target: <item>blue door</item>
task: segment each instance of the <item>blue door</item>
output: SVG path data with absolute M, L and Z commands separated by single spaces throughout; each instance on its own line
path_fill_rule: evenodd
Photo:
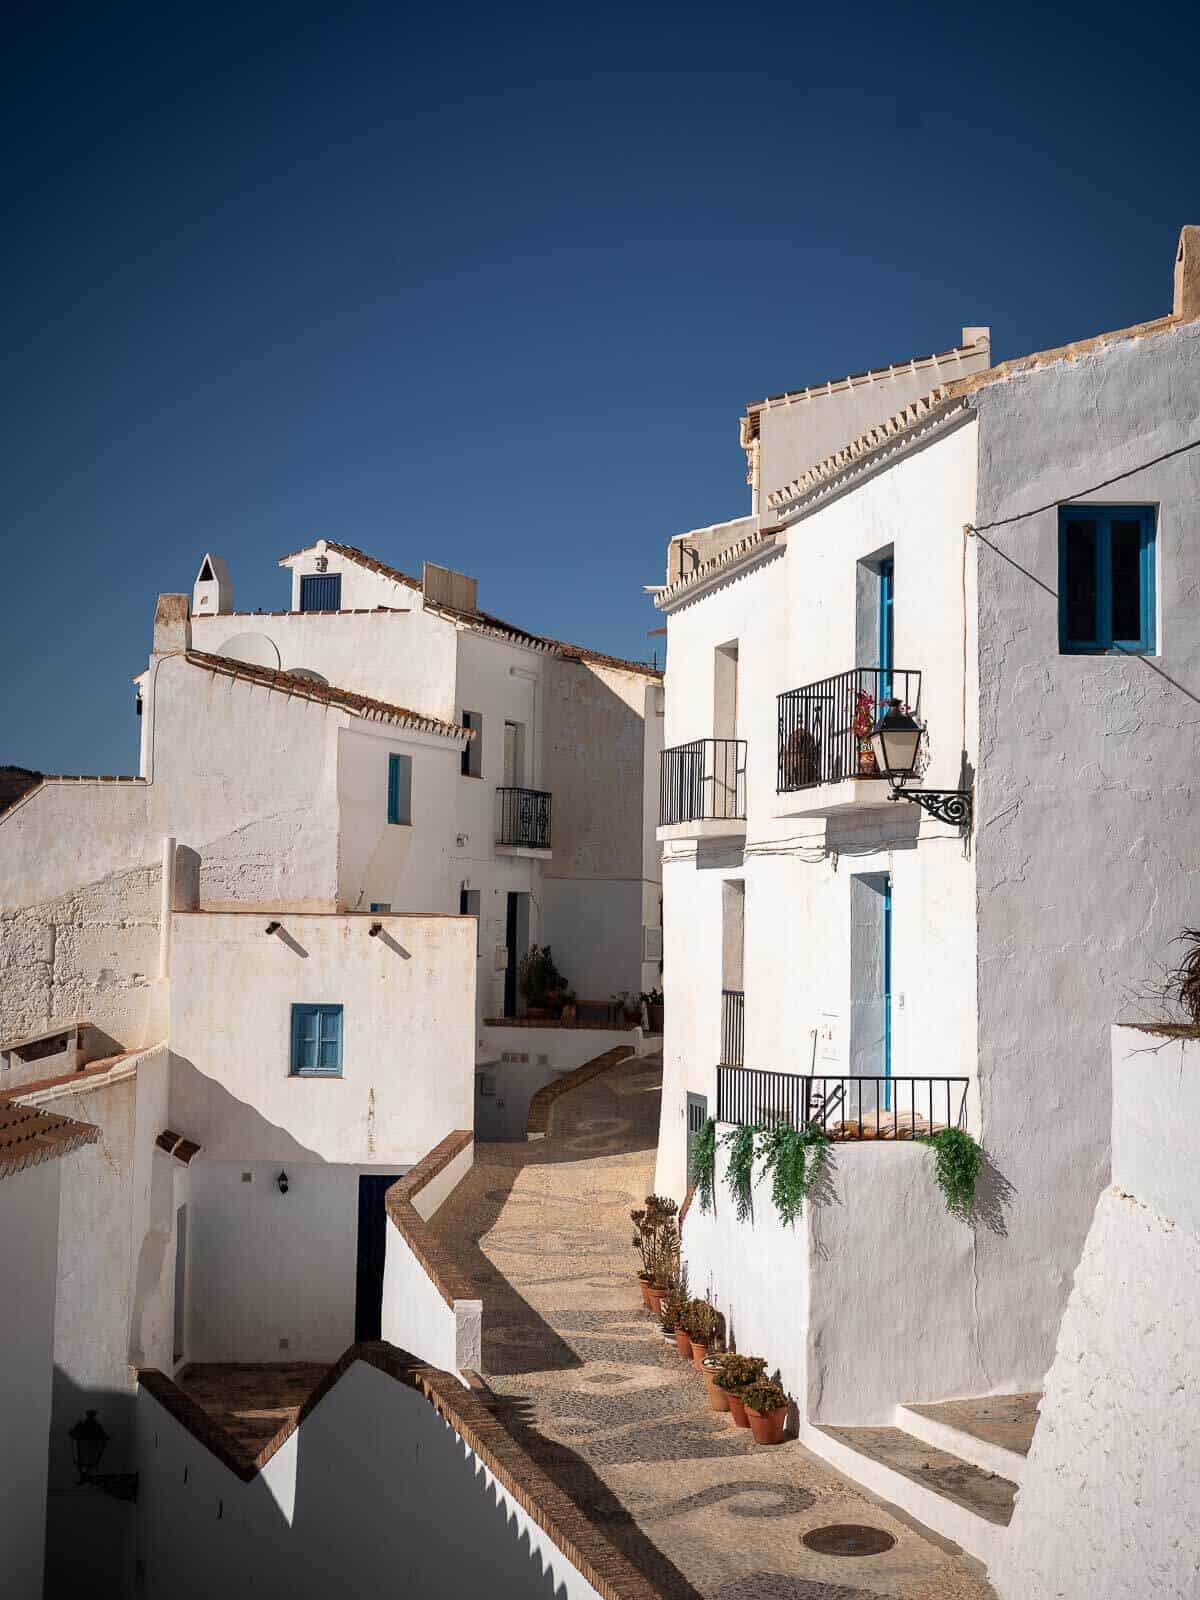
M 385 1203 L 386 1191 L 399 1179 L 397 1174 L 372 1174 L 360 1175 L 359 1186 L 355 1318 L 355 1342 L 378 1340 L 381 1335 L 381 1317 L 388 1222 Z
M 892 1093 L 890 1080 L 892 1075 L 892 881 L 889 874 L 885 879 L 883 907 L 882 950 L 883 1047 L 883 1070 L 885 1079 L 883 1105 L 885 1110 L 892 1110 Z
M 878 694 L 879 699 L 888 699 L 893 695 L 894 640 L 894 561 L 889 559 L 881 562 L 879 572 L 879 664 L 880 671 Z

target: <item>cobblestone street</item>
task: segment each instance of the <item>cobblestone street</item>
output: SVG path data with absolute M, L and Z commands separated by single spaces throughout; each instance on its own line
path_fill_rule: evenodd
M 641 1306 L 628 1212 L 652 1187 L 661 1075 L 656 1061 L 634 1058 L 558 1100 L 545 1141 L 478 1145 L 474 1170 L 436 1215 L 436 1225 L 466 1258 L 484 1303 L 483 1366 L 499 1414 L 564 1488 L 667 1596 L 691 1600 L 863 1600 L 870 1596 L 910 1597 L 914 1600 L 985 1600 L 992 1593 L 977 1564 L 850 1483 L 796 1442 L 765 1448 L 706 1406 L 704 1381 L 661 1337 L 657 1324 Z M 860 1557 L 819 1556 L 800 1543 L 805 1532 L 834 1523 L 864 1523 L 888 1531 L 897 1543 L 885 1554 Z

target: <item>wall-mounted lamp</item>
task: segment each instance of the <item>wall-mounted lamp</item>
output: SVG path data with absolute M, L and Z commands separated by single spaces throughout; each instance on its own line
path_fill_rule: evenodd
M 383 923 L 376 921 L 369 926 L 369 937 L 374 938 L 378 937 L 383 931 Z
M 885 712 L 870 732 L 870 742 L 879 771 L 887 778 L 891 789 L 890 800 L 910 800 L 937 820 L 969 830 L 973 813 L 973 794 L 971 790 L 938 790 L 926 789 L 904 792 L 903 785 L 914 776 L 925 731 L 924 726 L 893 697 L 885 702 Z
M 84 1419 L 68 1431 L 79 1484 L 90 1484 L 119 1499 L 133 1501 L 137 1499 L 138 1473 L 100 1474 L 95 1471 L 111 1437 L 98 1421 L 96 1409 L 88 1409 Z
M 458 834 L 456 837 L 456 847 L 462 849 L 467 845 L 469 837 L 467 834 Z
M 279 932 L 282 926 L 281 922 L 273 920 L 266 925 L 265 932 L 268 935 L 273 935 Z
M 279 1191 L 281 1195 L 285 1195 L 289 1192 L 290 1183 L 286 1171 L 281 1170 L 277 1178 L 276 1183 Z

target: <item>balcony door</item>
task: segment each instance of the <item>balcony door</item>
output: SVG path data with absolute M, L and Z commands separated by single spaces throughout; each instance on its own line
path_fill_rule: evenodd
M 880 669 L 878 696 L 883 701 L 893 696 L 894 640 L 894 559 L 881 560 L 879 568 L 879 634 L 878 665 Z
M 515 788 L 523 787 L 525 782 L 524 769 L 524 725 L 506 720 L 504 726 L 504 787 Z
M 874 1082 L 860 1086 L 862 1110 L 891 1109 L 893 1058 L 892 1013 L 893 928 L 891 875 L 884 873 L 854 874 L 850 880 L 851 906 L 851 933 L 850 1074 Z

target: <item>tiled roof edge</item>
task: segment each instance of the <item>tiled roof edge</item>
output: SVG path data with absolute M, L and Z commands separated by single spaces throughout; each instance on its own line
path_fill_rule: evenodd
M 474 738 L 474 731 L 421 713 L 348 690 L 272 669 L 254 666 L 210 653 L 190 650 L 184 653 L 186 660 L 192 665 L 322 705 L 329 705 L 369 719 L 383 720 L 449 738 Z
M 0 1126 L 0 1179 L 62 1157 L 84 1146 L 99 1141 L 100 1131 L 96 1126 L 22 1106 L 14 1098 L 0 1100 L 0 1118 L 8 1119 Z M 6 1114 L 19 1112 L 25 1114 L 11 1117 Z
M 135 1074 L 140 1060 L 155 1051 L 164 1048 L 165 1040 L 149 1046 L 138 1047 L 107 1058 L 102 1058 L 72 1072 L 30 1082 L 14 1084 L 8 1092 L 10 1098 L 21 1102 L 41 1104 L 75 1092 L 86 1092 L 119 1082 Z
M 474 1133 L 468 1130 L 456 1130 L 449 1134 L 391 1187 L 384 1198 L 388 1219 L 397 1230 L 443 1300 L 451 1307 L 459 1300 L 474 1300 L 479 1297 L 465 1265 L 457 1258 L 453 1249 L 420 1215 L 413 1204 L 413 1198 L 463 1151 L 474 1143 Z
M 682 596 L 704 585 L 719 575 L 723 569 L 737 566 L 756 554 L 765 553 L 775 546 L 778 529 L 773 527 L 768 530 L 759 530 L 734 544 L 671 585 L 655 594 L 653 603 L 657 609 L 664 609 Z
M 420 592 L 423 588 L 421 581 L 370 556 L 358 548 L 327 539 L 317 539 L 309 545 L 289 553 L 279 560 L 281 566 L 314 549 L 319 544 L 324 544 L 325 549 L 332 551 L 384 577 Z
M 506 1491 L 605 1600 L 665 1600 L 661 1590 L 651 1583 L 543 1470 L 478 1395 L 448 1373 L 418 1361 L 414 1356 L 382 1340 L 353 1344 L 328 1371 L 300 1409 L 294 1422 L 289 1422 L 251 1458 L 239 1449 L 236 1441 L 183 1390 L 158 1369 L 142 1368 L 137 1372 L 138 1383 L 203 1446 L 244 1483 L 252 1480 L 356 1361 L 361 1361 L 423 1395 L 480 1460 Z

